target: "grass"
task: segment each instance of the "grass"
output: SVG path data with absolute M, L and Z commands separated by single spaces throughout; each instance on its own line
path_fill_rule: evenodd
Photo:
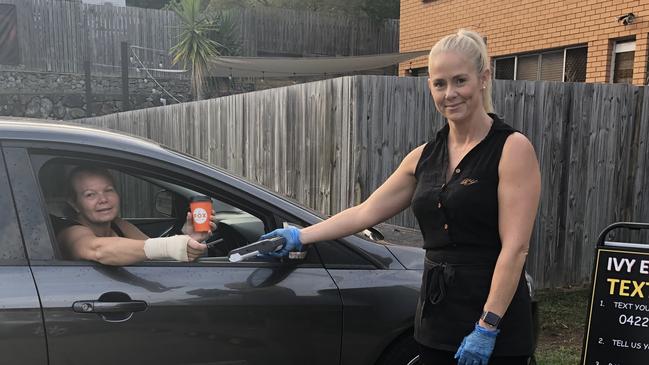
M 578 365 L 580 361 L 588 301 L 590 293 L 589 288 L 572 288 L 570 289 L 561 289 L 543 290 L 536 293 L 539 304 L 540 332 L 536 353 L 537 365 Z

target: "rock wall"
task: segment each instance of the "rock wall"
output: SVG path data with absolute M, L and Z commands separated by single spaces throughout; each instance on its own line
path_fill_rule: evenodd
M 85 76 L 81 74 L 69 74 L 23 71 L 19 70 L 0 70 L 0 116 L 7 116 L 70 120 L 88 117 L 88 112 L 85 93 Z M 130 110 L 140 109 L 177 103 L 167 92 L 181 102 L 192 101 L 190 80 L 177 78 L 173 79 L 154 79 L 143 77 L 129 79 Z M 213 98 L 319 80 L 325 77 L 298 77 L 285 79 L 225 78 L 212 78 L 207 80 L 205 98 Z M 105 115 L 122 111 L 121 78 L 112 76 L 93 76 L 91 82 L 93 100 L 91 116 Z M 157 85 L 156 80 L 163 88 Z
M 37 72 L 15 71 L 0 71 L 0 115 L 5 116 L 29 117 L 57 119 L 73 119 L 86 117 L 88 108 L 85 95 L 85 76 L 80 74 L 64 74 Z M 122 111 L 121 77 L 93 76 L 91 84 L 93 97 L 92 108 L 92 116 L 103 115 Z M 154 81 L 148 77 L 129 78 L 129 100 L 131 109 L 139 109 L 168 104 L 177 103 Z M 156 79 L 169 93 L 182 102 L 191 100 L 189 79 Z

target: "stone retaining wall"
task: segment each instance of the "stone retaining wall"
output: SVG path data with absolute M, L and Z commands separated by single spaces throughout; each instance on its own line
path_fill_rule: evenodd
M 16 71 L 0 71 L 0 115 L 5 116 L 28 117 L 58 119 L 75 119 L 87 116 L 87 106 L 85 98 L 85 77 L 81 74 L 68 74 Z M 122 111 L 121 78 L 117 77 L 93 76 L 92 80 L 93 108 L 93 115 L 103 115 Z M 168 104 L 176 103 L 153 79 L 144 77 L 129 78 L 130 109 L 139 109 Z M 182 102 L 191 100 L 189 80 L 183 79 L 156 79 L 169 93 Z

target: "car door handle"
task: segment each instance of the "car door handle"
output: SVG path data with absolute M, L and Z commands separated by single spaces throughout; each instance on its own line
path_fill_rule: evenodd
M 94 301 L 77 301 L 73 303 L 73 311 L 80 313 L 130 313 L 144 311 L 148 306 L 146 301 L 132 300 L 130 301 L 116 302 Z

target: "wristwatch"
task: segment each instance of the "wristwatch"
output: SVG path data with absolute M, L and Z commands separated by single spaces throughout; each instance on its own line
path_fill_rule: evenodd
M 492 312 L 488 311 L 483 311 L 483 312 L 480 318 L 486 323 L 490 325 L 490 326 L 497 327 L 500 321 L 501 321 L 501 317 L 498 315 Z

